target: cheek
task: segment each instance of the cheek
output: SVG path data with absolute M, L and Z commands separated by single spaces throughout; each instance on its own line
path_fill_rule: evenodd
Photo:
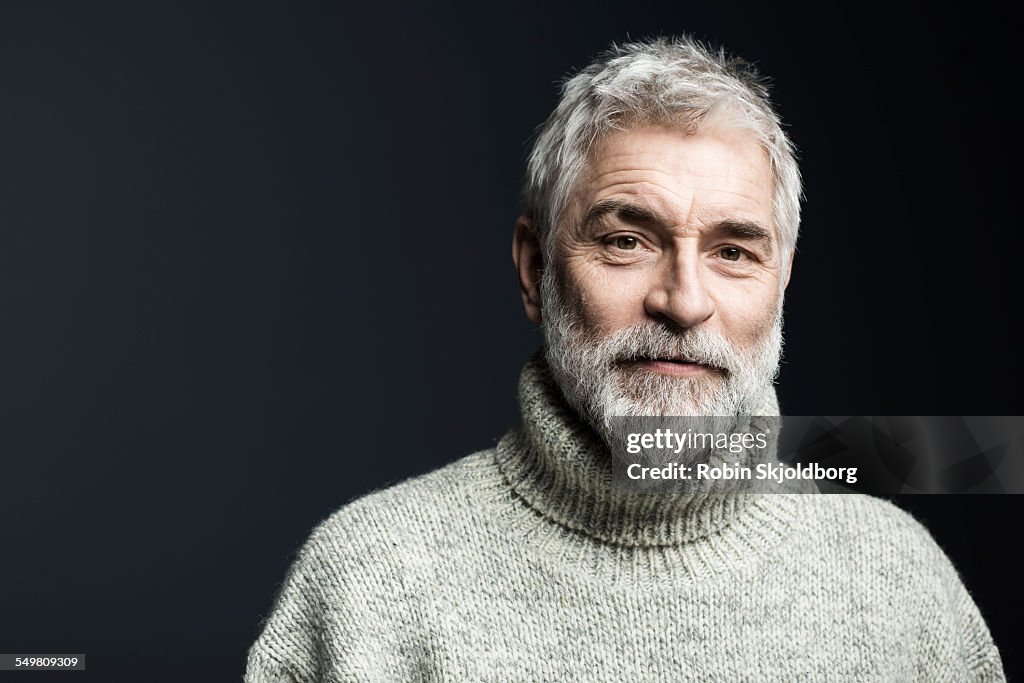
M 643 318 L 644 311 L 644 295 L 649 284 L 642 273 L 602 268 L 593 264 L 579 264 L 578 268 L 569 268 L 565 285 L 567 298 L 582 315 L 588 327 L 603 333 L 611 332 L 636 323 Z
M 763 291 L 751 292 L 747 291 L 737 296 L 730 296 L 716 302 L 716 309 L 723 331 L 730 340 L 743 346 L 747 346 L 761 340 L 770 330 L 774 322 L 778 300 L 774 292 L 769 295 Z

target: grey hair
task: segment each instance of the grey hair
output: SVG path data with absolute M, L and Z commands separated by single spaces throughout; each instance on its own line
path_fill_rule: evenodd
M 768 155 L 774 181 L 773 215 L 785 260 L 795 249 L 800 223 L 801 180 L 795 149 L 769 99 L 767 83 L 752 65 L 721 50 L 714 51 L 688 36 L 655 38 L 611 47 L 580 72 L 564 81 L 558 105 L 541 127 L 528 158 L 524 192 L 525 213 L 532 221 L 546 255 L 550 255 L 551 237 L 565 218 L 574 192 L 586 167 L 591 146 L 611 132 L 642 124 L 665 124 L 678 126 L 692 134 L 704 123 L 719 118 L 727 126 L 751 131 Z

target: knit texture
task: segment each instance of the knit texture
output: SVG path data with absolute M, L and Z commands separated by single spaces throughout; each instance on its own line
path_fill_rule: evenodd
M 507 433 L 494 449 L 473 454 L 434 472 L 365 496 L 343 507 L 315 529 L 291 567 L 262 633 L 250 650 L 245 680 L 250 683 L 328 681 L 827 681 L 1005 681 L 997 649 L 980 614 L 947 557 L 917 521 L 889 503 L 863 495 L 741 494 L 694 497 L 610 494 L 610 457 L 595 435 L 566 406 L 542 359 L 534 359 L 524 368 L 519 385 L 523 424 Z M 778 410 L 773 396 L 765 398 L 765 412 Z

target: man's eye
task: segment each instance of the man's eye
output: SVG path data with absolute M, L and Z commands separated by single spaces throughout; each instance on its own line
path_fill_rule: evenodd
M 722 258 L 729 261 L 739 261 L 742 255 L 742 251 L 735 247 L 723 247 L 719 253 Z
M 624 236 L 619 236 L 615 239 L 614 243 L 617 248 L 624 250 L 633 250 L 638 246 L 638 242 L 637 238 L 631 236 L 623 235 Z

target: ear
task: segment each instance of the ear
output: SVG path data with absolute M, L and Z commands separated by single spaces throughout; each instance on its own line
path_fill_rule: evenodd
M 783 291 L 787 288 L 790 280 L 795 253 L 795 248 L 790 254 L 788 259 L 784 266 L 784 278 Z
M 512 254 L 519 281 L 525 311 L 528 318 L 533 324 L 540 324 L 542 320 L 540 290 L 540 282 L 543 267 L 541 246 L 531 219 L 521 215 L 516 222 L 512 247 Z

